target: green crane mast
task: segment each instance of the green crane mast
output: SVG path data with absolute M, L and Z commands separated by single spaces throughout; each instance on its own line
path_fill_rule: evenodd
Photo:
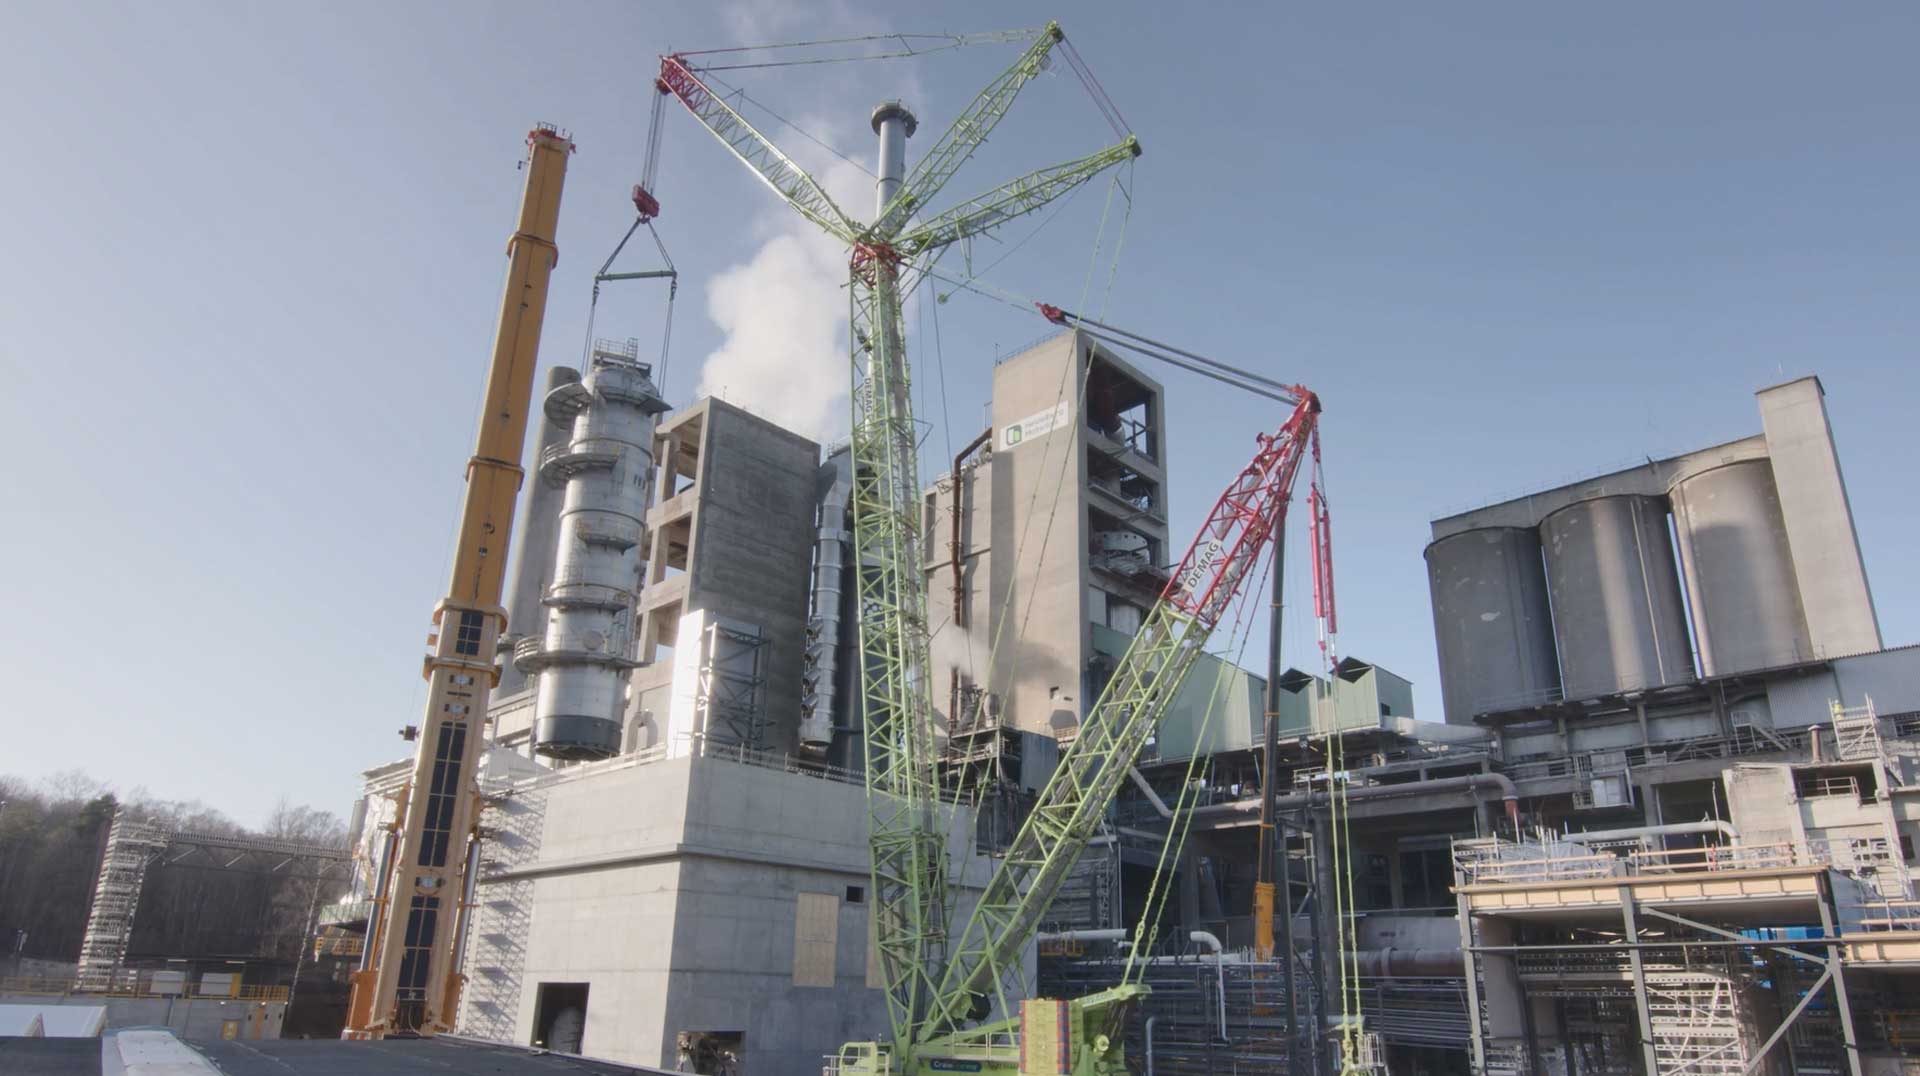
M 969 105 L 909 174 L 903 147 L 917 121 L 898 101 L 882 104 L 872 116 L 881 159 L 874 222 L 860 224 L 708 84 L 690 52 L 664 56 L 657 89 L 680 100 L 718 139 L 796 211 L 850 247 L 854 515 L 876 937 L 889 1005 L 891 1043 L 848 1043 L 835 1063 L 847 1075 L 950 1072 L 1116 1074 L 1125 1070 L 1118 1024 L 1126 1003 L 1147 993 L 1141 984 L 1123 985 L 1069 1002 L 1028 999 L 1015 1017 L 1007 987 L 1017 977 L 1021 955 L 1165 711 L 1283 520 L 1295 477 L 1309 454 L 1318 461 L 1318 399 L 1300 386 L 1282 386 L 1294 411 L 1222 495 L 1047 784 L 950 951 L 946 840 L 929 688 L 925 583 L 919 561 L 919 475 L 901 316 L 902 300 L 945 247 L 1039 208 L 1141 151 L 1135 137 L 1069 163 L 1034 171 L 947 210 L 911 223 L 992 130 L 1065 36 L 1053 23 L 1036 33 L 1019 59 Z M 1098 336 L 1099 325 L 1044 307 L 1049 318 Z M 977 1025 L 997 1005 L 1004 1018 Z
M 1172 699 L 1285 518 L 1295 479 L 1305 460 L 1318 461 L 1319 398 L 1302 387 L 1289 386 L 1295 409 L 1276 433 L 1259 435 L 1257 454 L 1220 497 L 1094 705 L 1077 738 L 1068 747 L 962 931 L 916 1045 L 921 1058 L 965 1059 L 1011 1029 L 1013 1022 L 956 1030 L 988 1000 L 1007 1008 L 1006 986 L 1018 976 L 1020 959 L 1046 911 L 1091 838 Z M 1102 1037 L 1089 1028 L 1071 1052 L 1074 1072 L 1100 1071 L 1118 1059 L 1096 1048 Z M 1145 993 L 1144 986 L 1113 989 L 1073 1003 L 1089 1024 L 1100 1011 Z M 1117 1050 L 1117 1028 L 1106 1032 L 1107 1049 Z M 1065 314 L 1045 308 L 1064 323 Z
M 946 827 L 940 815 L 936 749 L 928 675 L 928 630 L 919 547 L 919 473 L 901 312 L 908 271 L 924 267 L 947 246 L 1034 211 L 1141 151 L 1135 137 L 1074 161 L 1028 173 L 920 222 L 912 223 L 1006 115 L 1020 89 L 1045 69 L 1050 52 L 1065 39 L 1056 22 L 1038 30 L 1015 63 L 976 97 L 909 174 L 904 171 L 904 142 L 917 123 L 899 102 L 884 103 L 872 117 L 882 142 L 875 219 L 864 224 L 841 209 L 825 190 L 705 81 L 690 52 L 664 56 L 656 88 L 677 98 L 716 137 L 798 213 L 850 247 L 853 509 L 858 588 L 859 641 L 877 941 L 895 1042 L 910 1042 L 929 1008 L 944 965 L 946 937 Z

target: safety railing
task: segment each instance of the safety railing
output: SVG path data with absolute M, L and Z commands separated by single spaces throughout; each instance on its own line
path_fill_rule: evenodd
M 716 739 L 697 733 L 682 733 L 669 741 L 602 761 L 570 766 L 551 774 L 544 774 L 514 782 L 510 790 L 515 793 L 639 766 L 649 765 L 676 758 L 697 757 L 856 786 L 864 786 L 864 775 L 856 771 L 779 752 L 754 748 L 744 744 Z M 952 792 L 946 792 L 942 797 L 952 803 Z
M 1911 931 L 1920 930 L 1920 901 L 1910 900 L 1881 900 L 1860 905 L 1859 928 L 1868 932 Z
M 1640 850 L 1623 856 L 1589 851 L 1570 844 L 1561 849 L 1505 843 L 1494 846 L 1479 842 L 1455 844 L 1455 865 L 1468 884 L 1503 884 L 1743 870 L 1831 866 L 1830 850 L 1821 842 L 1750 845 L 1722 845 L 1666 850 Z
M 567 457 L 579 457 L 583 463 L 590 461 L 611 461 L 627 450 L 640 451 L 640 447 L 623 440 L 607 437 L 589 437 L 562 441 L 546 447 L 540 452 L 540 465 L 543 469 L 555 461 Z
M 290 993 L 287 987 L 234 982 L 227 984 L 188 983 L 163 973 L 143 972 L 127 970 L 116 974 L 109 982 L 82 989 L 73 976 L 16 977 L 0 978 L 0 995 L 45 996 L 91 995 L 140 998 L 177 998 L 258 1001 L 286 1001 Z

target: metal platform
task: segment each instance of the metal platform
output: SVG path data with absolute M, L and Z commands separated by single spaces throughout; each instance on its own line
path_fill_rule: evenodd
M 446 1076 L 449 1072 L 475 1076 L 531 1076 L 590 1073 L 623 1076 L 660 1073 L 664 1076 L 680 1076 L 663 1070 L 444 1036 L 433 1039 L 392 1039 L 363 1042 L 324 1040 L 196 1041 L 191 1044 L 229 1076 Z

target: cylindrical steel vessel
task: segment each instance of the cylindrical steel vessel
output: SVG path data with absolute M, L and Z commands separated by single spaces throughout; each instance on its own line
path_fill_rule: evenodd
M 1691 651 L 1663 498 L 1620 494 L 1572 504 L 1547 516 L 1540 526 L 1564 695 L 1569 701 L 1686 682 L 1693 678 Z
M 562 488 L 536 479 L 523 483 L 526 493 L 511 546 L 515 561 L 507 598 L 508 626 L 501 638 L 501 649 L 509 653 L 520 640 L 543 633 L 545 625 L 544 595 L 554 570 Z M 571 423 L 548 420 L 541 423 L 542 436 L 535 450 L 533 470 L 537 472 L 541 460 L 557 446 L 571 438 Z M 495 696 L 503 696 L 524 689 L 528 679 L 510 658 L 504 664 Z M 582 380 L 579 371 L 568 366 L 551 368 L 547 380 L 547 392 Z
M 1539 536 L 1532 528 L 1499 527 L 1470 530 L 1435 541 L 1425 549 L 1447 721 L 1465 723 L 1478 713 L 1550 702 L 1558 697 L 1560 682 Z
M 852 459 L 850 449 L 844 448 L 830 455 L 820 468 L 826 484 L 818 502 L 811 607 L 802 677 L 802 711 L 798 736 L 803 747 L 811 751 L 825 751 L 831 745 L 835 730 L 834 716 L 840 675 L 839 662 L 842 636 L 852 634 L 842 623 L 842 582 L 852 536 L 846 525 L 852 489 Z
M 637 346 L 597 342 L 590 366 L 581 382 L 555 386 L 544 401 L 550 421 L 571 423 L 572 438 L 542 454 L 541 480 L 564 487 L 555 564 L 546 596 L 547 619 L 543 635 L 519 643 L 515 658 L 523 672 L 538 672 L 534 737 L 537 752 L 562 759 L 603 758 L 619 752 L 628 672 L 635 666 L 634 607 L 641 576 L 643 527 L 653 473 L 652 440 L 658 414 L 668 409 L 651 381 L 649 367 L 636 361 Z
M 1711 677 L 1802 662 L 1814 658 L 1770 461 L 1758 459 L 1722 465 L 1679 480 L 1670 493 L 1682 566 L 1702 675 Z

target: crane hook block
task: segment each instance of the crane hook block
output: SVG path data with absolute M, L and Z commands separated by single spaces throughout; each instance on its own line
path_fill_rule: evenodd
M 659 215 L 661 208 L 657 199 L 641 185 L 636 184 L 632 190 L 632 201 L 637 211 L 644 220 L 651 220 Z

